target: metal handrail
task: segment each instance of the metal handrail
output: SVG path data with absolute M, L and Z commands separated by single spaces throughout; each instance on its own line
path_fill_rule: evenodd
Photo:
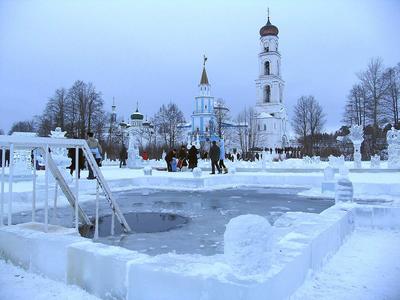
M 78 216 L 81 218 L 82 222 L 88 225 L 92 225 L 90 220 L 79 205 L 78 198 L 78 191 L 79 187 L 78 180 L 78 157 L 79 149 L 82 149 L 89 165 L 92 169 L 98 184 L 102 189 L 109 204 L 112 210 L 112 216 L 116 215 L 122 227 L 125 232 L 131 232 L 131 229 L 112 194 L 110 189 L 88 146 L 86 141 L 82 139 L 69 139 L 67 138 L 61 139 L 45 137 L 17 136 L 0 135 L 0 147 L 3 151 L 3 157 L 6 149 L 17 149 L 26 148 L 30 149 L 39 148 L 44 152 L 46 159 L 46 170 L 50 170 L 72 207 L 75 208 L 76 220 L 76 227 L 78 231 Z M 76 152 L 76 188 L 75 195 L 64 179 L 61 173 L 55 164 L 48 150 L 48 148 L 75 148 Z M 4 200 L 4 163 L 2 166 L 2 185 L 1 202 L 3 208 Z M 9 206 L 11 206 L 12 190 L 11 190 Z M 9 175 L 9 183 L 12 187 L 12 180 Z M 45 216 L 45 224 L 47 229 L 47 216 Z M 46 206 L 48 201 L 48 196 L 46 197 Z M 46 182 L 47 182 L 48 173 L 46 173 Z M 10 226 L 11 221 L 7 222 Z M 45 188 L 48 189 L 47 183 Z M 9 211 L 9 219 L 11 217 Z M 3 221 L 1 220 L 0 227 Z M 46 194 L 49 192 L 46 190 Z

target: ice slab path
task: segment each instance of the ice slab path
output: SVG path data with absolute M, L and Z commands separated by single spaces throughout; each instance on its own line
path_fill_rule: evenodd
M 319 299 L 330 300 L 352 300 L 356 299 L 371 300 L 381 299 L 390 300 L 400 300 L 400 231 L 382 230 L 373 230 L 369 228 L 357 228 L 347 241 L 324 267 L 321 271 L 316 273 L 307 280 L 303 285 L 291 298 L 291 300 L 315 300 Z
M 21 268 L 15 266 L 0 259 L 0 300 L 49 300 L 53 299 L 60 300 L 98 300 L 100 299 L 86 292 L 82 289 L 75 286 L 67 285 L 61 282 L 55 281 L 30 272 L 27 272 Z

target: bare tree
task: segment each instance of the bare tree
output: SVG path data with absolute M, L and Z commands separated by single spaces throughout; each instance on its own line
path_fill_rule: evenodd
M 107 122 L 105 113 L 103 109 L 104 102 L 99 91 L 98 93 L 92 83 L 86 83 L 82 81 L 76 81 L 68 91 L 68 109 L 69 129 L 71 133 L 81 138 L 85 137 L 87 131 L 93 131 L 100 140 L 102 139 L 104 125 Z
M 387 69 L 384 75 L 385 79 L 387 82 L 387 91 L 385 99 L 385 114 L 393 126 L 398 126 L 399 122 L 399 113 L 400 91 L 400 62 L 397 66 Z
M 8 134 L 10 135 L 14 132 L 34 132 L 36 131 L 35 124 L 34 120 L 28 120 L 26 121 L 20 121 L 13 123 L 13 124 Z
M 257 118 L 256 113 L 253 107 L 245 108 L 239 113 L 236 120 L 237 126 L 237 131 L 238 141 L 241 148 L 243 154 L 245 155 L 249 152 L 251 148 L 253 148 L 257 146 L 259 142 L 259 137 L 260 137 L 258 129 L 258 124 L 259 122 Z
M 154 118 L 157 131 L 164 143 L 164 145 L 170 148 L 174 147 L 177 143 L 182 137 L 182 130 L 177 126 L 185 122 L 184 116 L 182 112 L 177 105 L 171 102 L 166 106 L 163 104 Z
M 224 130 L 226 123 L 230 121 L 230 116 L 229 111 L 224 100 L 220 98 L 215 102 L 214 106 L 214 110 L 216 125 L 216 132 L 217 134 L 221 139 L 224 135 Z
M 85 138 L 86 131 L 93 131 L 101 142 L 103 138 L 103 131 L 107 122 L 105 113 L 103 109 L 103 100 L 100 92 L 96 91 L 95 87 L 90 83 L 86 83 L 82 81 L 76 81 L 71 88 L 67 90 L 63 88 L 57 89 L 52 97 L 48 101 L 42 115 L 36 118 L 38 126 L 37 125 L 40 136 L 47 136 L 54 127 L 60 127 L 67 132 L 67 136 Z
M 387 92 L 387 82 L 384 75 L 384 69 L 382 59 L 378 58 L 373 58 L 367 66 L 367 70 L 358 74 L 362 86 L 365 91 L 366 97 L 367 99 L 366 114 L 369 119 L 371 124 L 377 129 L 383 120 L 382 119 L 383 100 Z
M 326 121 L 322 106 L 319 104 L 313 96 L 309 96 L 308 99 L 309 107 L 308 120 L 310 132 L 311 145 L 311 149 L 313 149 L 315 141 L 315 136 L 322 131 L 324 125 Z
M 307 147 L 307 136 L 309 132 L 308 120 L 307 113 L 308 115 L 308 110 L 307 97 L 303 96 L 298 99 L 296 106 L 294 108 L 294 116 L 292 120 L 292 125 L 294 132 L 302 138 L 300 140 L 303 145 L 303 148 L 306 149 Z
M 294 109 L 294 116 L 292 121 L 292 125 L 296 134 L 300 136 L 300 140 L 306 153 L 312 154 L 316 135 L 321 132 L 326 121 L 322 106 L 318 102 L 313 96 L 303 96 L 299 98 L 297 103 Z
M 346 125 L 350 126 L 355 124 L 360 125 L 366 126 L 366 116 L 367 102 L 365 90 L 360 84 L 357 84 L 352 87 L 346 103 L 344 116 L 343 121 Z
M 43 112 L 42 115 L 36 117 L 37 126 L 38 132 L 40 136 L 47 136 L 51 133 L 49 132 L 56 127 L 61 127 L 64 131 L 66 128 L 66 108 L 68 104 L 66 99 L 67 93 L 64 87 L 56 90 L 54 95 L 49 99 Z

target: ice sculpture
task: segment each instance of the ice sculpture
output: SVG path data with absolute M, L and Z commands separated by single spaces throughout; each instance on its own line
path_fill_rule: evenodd
M 324 179 L 321 184 L 321 191 L 322 193 L 329 192 L 335 192 L 335 182 L 334 178 L 335 176 L 335 172 L 333 168 L 332 167 L 328 167 L 324 169 Z
M 197 167 L 194 168 L 192 174 L 193 172 L 193 177 L 198 178 L 200 178 L 202 176 L 202 172 L 201 168 Z
M 68 157 L 68 152 L 67 148 L 55 147 L 57 148 L 51 148 L 51 156 L 67 183 L 71 183 L 73 178 L 72 177 L 67 169 L 71 164 L 71 160 L 72 161 L 70 157 Z M 56 127 L 54 131 L 51 131 L 50 137 L 56 139 L 64 139 L 66 134 L 66 131 L 62 131 L 61 127 Z
M 354 168 L 358 169 L 362 167 L 361 164 L 361 153 L 360 151 L 361 145 L 364 139 L 363 131 L 363 127 L 360 125 L 354 125 L 350 127 L 350 133 L 348 136 L 351 141 L 352 141 L 354 148 L 354 155 L 353 153 L 354 161 Z
M 335 189 L 335 203 L 348 202 L 353 202 L 353 185 L 348 176 L 348 172 L 349 172 L 347 168 L 343 166 L 339 171 L 340 173 Z
M 144 167 L 143 170 L 144 175 L 149 176 L 153 175 L 152 174 L 152 167 L 148 165 Z
M 392 169 L 396 169 L 400 168 L 400 131 L 395 129 L 393 126 L 387 133 L 388 153 L 388 168 Z
M 370 168 L 375 169 L 380 169 L 380 157 L 379 155 L 375 155 L 371 157 Z
M 329 161 L 329 166 L 333 168 L 339 169 L 343 167 L 344 165 L 345 159 L 344 161 L 344 157 L 342 154 L 340 157 L 336 157 L 336 156 L 331 155 L 328 157 Z
M 135 142 L 135 139 L 134 128 L 129 128 L 129 137 L 128 156 L 127 167 L 132 169 L 135 168 L 141 168 L 142 166 L 142 161 L 139 155 L 139 150 Z
M 33 166 L 32 161 L 32 154 L 30 149 L 22 149 L 14 148 L 13 156 L 13 161 L 14 165 L 13 170 L 13 176 L 21 178 L 28 177 L 32 176 L 32 170 Z M 32 132 L 15 132 L 11 135 L 16 136 L 32 137 L 37 136 L 37 134 Z

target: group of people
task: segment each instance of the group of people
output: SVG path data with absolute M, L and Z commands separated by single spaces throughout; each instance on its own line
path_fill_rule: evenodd
M 198 161 L 198 152 L 197 148 L 193 145 L 188 151 L 186 146 L 182 145 L 179 151 L 175 149 L 170 150 L 165 157 L 165 160 L 167 164 L 167 172 L 176 172 L 178 169 L 182 171 L 182 168 L 187 167 L 192 170 L 197 167 Z
M 179 170 L 181 171 L 184 167 L 186 167 L 191 170 L 197 167 L 198 161 L 199 151 L 193 144 L 189 150 L 187 150 L 186 146 L 182 145 L 179 151 L 172 149 L 166 154 L 165 159 L 167 166 L 167 172 L 175 172 Z M 211 174 L 215 174 L 216 168 L 219 174 L 223 172 L 227 174 L 228 170 L 224 164 L 225 154 L 224 141 L 221 139 L 219 147 L 216 141 L 213 141 L 210 147 L 208 155 L 211 161 L 211 167 L 212 171 Z

